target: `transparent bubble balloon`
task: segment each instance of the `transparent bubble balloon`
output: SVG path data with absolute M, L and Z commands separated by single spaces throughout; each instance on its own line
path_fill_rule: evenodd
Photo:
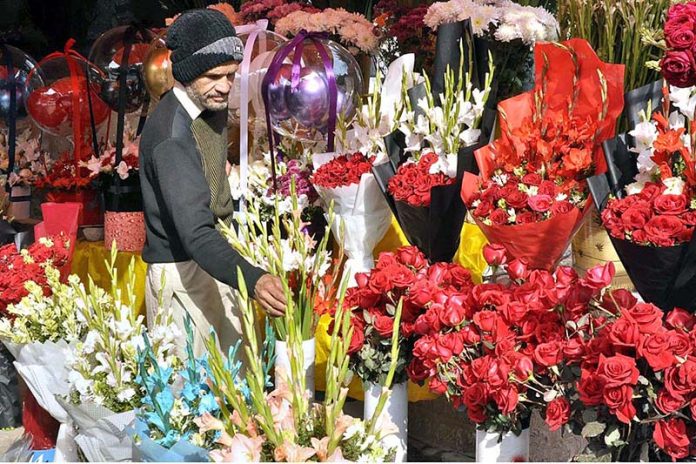
M 90 109 L 88 96 L 91 100 L 93 115 L 97 126 L 103 123 L 110 114 L 110 108 L 99 96 L 99 83 L 104 76 L 98 68 L 82 58 L 72 55 L 67 56 L 62 54 L 41 61 L 35 70 L 30 73 L 27 89 L 26 109 L 32 120 L 44 131 L 62 137 L 72 138 L 73 134 L 74 124 L 79 124 L 78 129 L 83 133 L 90 128 Z M 43 82 L 32 75 L 38 72 L 43 76 Z M 89 72 L 89 96 L 86 76 Z
M 294 51 L 290 53 L 274 76 L 269 76 L 270 82 L 267 91 L 271 121 L 274 130 L 283 136 L 302 141 L 318 141 L 326 139 L 329 119 L 329 83 L 319 51 L 311 40 L 305 40 L 300 61 L 299 79 L 294 87 L 292 81 L 293 64 L 295 60 Z M 337 115 L 341 115 L 348 124 L 354 117 L 363 85 L 360 67 L 349 51 L 339 44 L 330 40 L 320 40 L 332 61 L 337 87 Z M 282 49 L 282 44 L 276 51 Z
M 145 84 L 153 103 L 158 102 L 162 95 L 171 89 L 174 85 L 174 81 L 170 56 L 170 51 L 166 46 L 164 38 L 166 31 L 163 31 L 154 38 L 150 44 L 146 57 L 143 64 L 143 72 Z
M 43 86 L 43 78 L 40 72 L 32 72 L 37 65 L 33 58 L 21 50 L 8 45 L 6 48 L 0 47 L 0 128 L 8 128 L 11 117 L 11 101 L 12 91 L 14 87 L 16 101 L 15 120 L 17 127 L 21 127 L 28 122 L 26 106 L 26 99 L 30 76 L 34 86 Z
M 249 117 L 262 120 L 265 126 L 265 117 L 263 100 L 261 90 L 263 78 L 265 77 L 268 67 L 277 47 L 287 42 L 286 38 L 274 32 L 262 30 L 256 33 L 256 38 L 251 46 L 251 55 L 248 72 L 248 87 L 247 102 L 249 109 Z M 241 85 L 242 80 L 241 71 L 241 63 L 235 75 L 230 96 L 229 106 L 231 117 L 231 122 L 237 122 L 239 117 L 239 110 L 242 104 Z M 250 37 L 254 36 L 252 32 L 241 32 L 237 34 L 244 44 L 246 51 Z
M 109 105 L 113 111 L 117 111 L 119 103 L 120 83 L 119 75 L 124 57 L 127 56 L 125 102 L 124 111 L 128 113 L 141 109 L 147 96 L 147 91 L 143 75 L 144 63 L 150 49 L 150 44 L 155 37 L 153 33 L 147 29 L 141 29 L 130 26 L 119 26 L 104 33 L 95 41 L 90 51 L 89 60 L 101 69 L 104 75 L 99 84 L 99 92 L 101 99 Z

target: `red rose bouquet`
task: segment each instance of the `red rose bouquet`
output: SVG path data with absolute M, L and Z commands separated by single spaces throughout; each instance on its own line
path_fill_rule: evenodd
M 591 179 L 590 184 L 597 206 L 615 249 L 634 285 L 644 300 L 667 310 L 677 306 L 692 310 L 696 309 L 695 275 L 696 269 L 696 247 L 692 246 L 693 231 L 696 224 L 696 168 L 692 141 L 688 146 L 686 137 L 693 137 L 694 125 L 692 117 L 696 101 L 692 102 L 691 89 L 665 88 L 661 111 L 654 113 L 650 121 L 643 111 L 641 121 L 629 132 L 634 144 L 630 149 L 621 137 L 604 151 L 609 171 L 607 175 Z
M 450 262 L 458 248 L 460 236 L 466 213 L 466 209 L 458 194 L 462 177 L 466 168 L 472 164 L 474 148 L 480 147 L 487 135 L 482 128 L 482 122 L 493 76 L 493 67 L 489 68 L 483 89 L 474 89 L 471 82 L 471 72 L 463 73 L 463 62 L 460 66 L 458 81 L 450 68 L 446 74 L 444 91 L 438 96 L 434 95 L 428 80 L 404 92 L 404 108 L 400 116 L 400 131 L 404 138 L 403 144 L 387 142 L 390 162 L 375 167 L 375 174 L 391 208 L 409 242 L 417 247 L 433 262 Z
M 369 274 L 356 274 L 357 287 L 349 289 L 346 298 L 347 306 L 352 308 L 351 322 L 353 327 L 353 333 L 349 349 L 350 367 L 364 382 L 383 384 L 388 372 L 391 359 L 391 343 L 395 312 L 398 305 L 402 304 L 399 339 L 399 356 L 393 384 L 403 383 L 408 377 L 407 372 L 413 353 L 412 347 L 416 337 L 416 324 L 419 317 L 440 295 L 455 293 L 460 289 L 473 286 L 470 273 L 462 267 L 455 264 L 439 263 L 429 266 L 426 257 L 415 247 L 402 247 L 394 253 L 381 253 L 375 267 Z M 443 312 L 442 316 L 453 318 L 457 315 L 447 315 Z
M 616 290 L 605 295 L 601 305 L 602 312 L 607 316 L 605 322 L 591 325 L 582 331 L 578 344 L 582 353 L 573 366 L 577 378 L 573 390 L 567 393 L 572 405 L 571 430 L 589 439 L 589 450 L 598 455 L 611 454 L 612 461 L 646 461 L 683 459 L 696 454 L 693 444 L 696 438 L 696 343 L 692 331 L 695 321 L 694 315 L 678 308 L 666 314 L 654 305 L 638 302 L 627 290 Z
M 613 278 L 613 263 L 592 269 L 582 278 L 570 267 L 559 267 L 553 274 L 544 270 L 529 270 L 524 260 L 516 259 L 505 266 L 509 282 L 492 282 L 459 287 L 455 291 L 438 295 L 416 320 L 414 331 L 418 336 L 413 349 L 413 359 L 408 371 L 415 382 L 429 379 L 429 390 L 448 398 L 455 407 L 466 406 L 468 416 L 482 430 L 502 434 L 512 432 L 518 435 L 528 426 L 533 409 L 544 411 L 550 429 L 555 430 L 568 420 L 570 410 L 564 398 L 568 384 L 564 377 L 566 365 L 578 361 L 584 352 L 577 333 L 601 321 L 590 314 L 590 308 Z M 489 245 L 485 250 L 486 259 L 493 267 L 506 264 L 506 249 L 499 245 Z
M 60 269 L 68 264 L 70 246 L 69 242 L 64 236 L 43 238 L 33 244 L 27 250 L 19 251 L 13 243 L 0 247 L 0 316 L 8 316 L 5 312 L 8 305 L 19 303 L 23 297 L 28 295 L 28 290 L 24 287 L 25 282 L 32 281 L 48 289 L 44 266 L 49 263 L 55 268 Z
M 473 217 L 490 242 L 503 244 L 511 258 L 524 258 L 532 268 L 551 270 L 557 264 L 588 211 L 586 178 L 606 169 L 600 143 L 614 135 L 616 120 L 623 108 L 623 65 L 612 65 L 601 62 L 585 39 L 574 39 L 560 44 L 540 43 L 535 46 L 536 86 L 534 90 L 501 102 L 499 108 L 502 138 L 475 152 L 481 176 L 466 173 L 462 187 L 462 198 L 473 211 Z M 507 203 L 523 206 L 522 194 L 526 194 L 528 211 L 523 207 L 520 221 L 517 216 L 518 208 Z M 560 202 L 555 211 L 550 211 L 555 202 Z M 515 178 L 521 178 L 522 182 L 515 182 Z
M 311 179 L 318 193 L 326 205 L 333 203 L 334 218 L 331 228 L 334 235 L 343 245 L 348 259 L 345 264 L 344 272 L 350 274 L 352 284 L 354 273 L 367 271 L 373 267 L 373 250 L 385 234 L 391 223 L 391 212 L 381 192 L 372 172 L 374 156 L 369 157 L 359 153 L 340 155 L 333 153 L 312 155 L 315 171 Z
M 667 49 L 660 63 L 661 70 L 666 81 L 671 85 L 682 88 L 690 87 L 696 85 L 696 63 L 694 59 L 693 47 L 696 42 L 696 2 L 674 4 L 667 12 L 667 17 L 664 27 L 664 36 Z

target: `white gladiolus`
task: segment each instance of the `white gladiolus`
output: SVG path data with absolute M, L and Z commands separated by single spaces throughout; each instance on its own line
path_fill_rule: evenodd
M 673 177 L 662 180 L 663 184 L 668 188 L 662 194 L 669 195 L 681 195 L 684 189 L 685 183 L 681 178 L 677 177 Z

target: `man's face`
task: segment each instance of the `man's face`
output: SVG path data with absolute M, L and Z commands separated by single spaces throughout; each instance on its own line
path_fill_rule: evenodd
M 216 111 L 226 110 L 228 105 L 228 96 L 231 89 L 235 73 L 238 68 L 238 62 L 230 62 L 211 69 L 191 82 L 186 87 L 187 93 L 192 100 L 207 110 Z

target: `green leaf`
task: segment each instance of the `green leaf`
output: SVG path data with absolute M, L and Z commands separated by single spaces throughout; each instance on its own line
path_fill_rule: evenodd
M 606 428 L 606 424 L 599 422 L 588 422 L 583 428 L 581 432 L 581 436 L 585 438 L 595 437 L 601 434 Z
M 611 426 L 606 434 L 604 438 L 605 442 L 608 446 L 615 447 L 620 445 L 621 441 L 621 434 L 620 429 L 616 426 Z

